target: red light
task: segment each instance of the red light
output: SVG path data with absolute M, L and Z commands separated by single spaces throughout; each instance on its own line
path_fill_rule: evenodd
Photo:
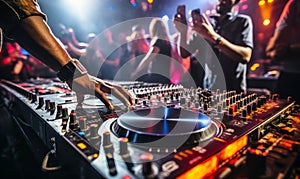
M 244 5 L 240 8 L 243 10 L 247 10 L 248 9 L 248 5 Z

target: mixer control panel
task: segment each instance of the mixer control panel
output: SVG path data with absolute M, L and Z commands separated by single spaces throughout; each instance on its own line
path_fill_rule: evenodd
M 241 165 L 246 166 L 245 161 L 249 164 L 258 163 L 265 166 L 269 165 L 269 160 L 273 159 L 285 166 L 285 171 L 280 170 L 276 172 L 286 176 L 294 164 L 299 153 L 290 146 L 298 147 L 299 141 L 294 136 L 300 128 L 291 121 L 288 116 L 298 116 L 299 110 L 292 99 L 282 99 L 276 94 L 259 95 L 254 93 L 245 95 L 230 91 L 220 90 L 212 91 L 199 88 L 186 88 L 180 85 L 147 84 L 136 82 L 120 82 L 132 95 L 135 99 L 135 103 L 129 110 L 118 99 L 108 93 L 108 97 L 117 108 L 113 111 L 107 110 L 102 102 L 91 95 L 86 95 L 82 103 L 78 105 L 75 93 L 62 84 L 57 83 L 53 84 L 38 85 L 29 83 L 19 84 L 4 81 L 1 83 L 2 95 L 17 107 L 16 114 L 24 118 L 46 145 L 50 145 L 50 138 L 54 136 L 59 139 L 56 145 L 60 156 L 65 155 L 65 147 L 79 156 L 77 160 L 85 160 L 84 165 L 101 177 L 110 178 L 199 178 L 228 176 L 233 173 L 233 168 Z M 235 172 L 241 175 L 250 173 Z M 20 109 L 26 111 L 20 114 Z M 67 161 L 66 165 L 73 165 Z M 281 160 L 283 156 L 287 160 Z M 266 171 L 261 170 L 260 174 Z

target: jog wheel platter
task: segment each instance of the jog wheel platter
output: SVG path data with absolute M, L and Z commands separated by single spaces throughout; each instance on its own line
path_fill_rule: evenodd
M 127 112 L 115 120 L 111 125 L 112 133 L 119 137 L 127 137 L 129 142 L 134 143 L 135 146 L 143 148 L 145 147 L 158 148 L 165 148 L 176 149 L 180 147 L 189 147 L 193 145 L 199 145 L 208 141 L 219 134 L 223 129 L 207 116 L 198 112 L 193 112 L 182 108 L 162 107 L 150 108 Z

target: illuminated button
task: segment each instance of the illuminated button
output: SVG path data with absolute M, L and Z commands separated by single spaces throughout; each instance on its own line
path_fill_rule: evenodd
M 87 148 L 86 144 L 85 144 L 81 142 L 76 145 L 82 150 L 86 149 Z

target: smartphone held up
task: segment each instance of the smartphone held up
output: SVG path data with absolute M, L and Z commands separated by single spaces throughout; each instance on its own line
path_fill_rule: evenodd
M 202 21 L 201 12 L 199 8 L 192 10 L 191 13 L 192 21 L 194 25 L 201 23 L 202 23 Z

